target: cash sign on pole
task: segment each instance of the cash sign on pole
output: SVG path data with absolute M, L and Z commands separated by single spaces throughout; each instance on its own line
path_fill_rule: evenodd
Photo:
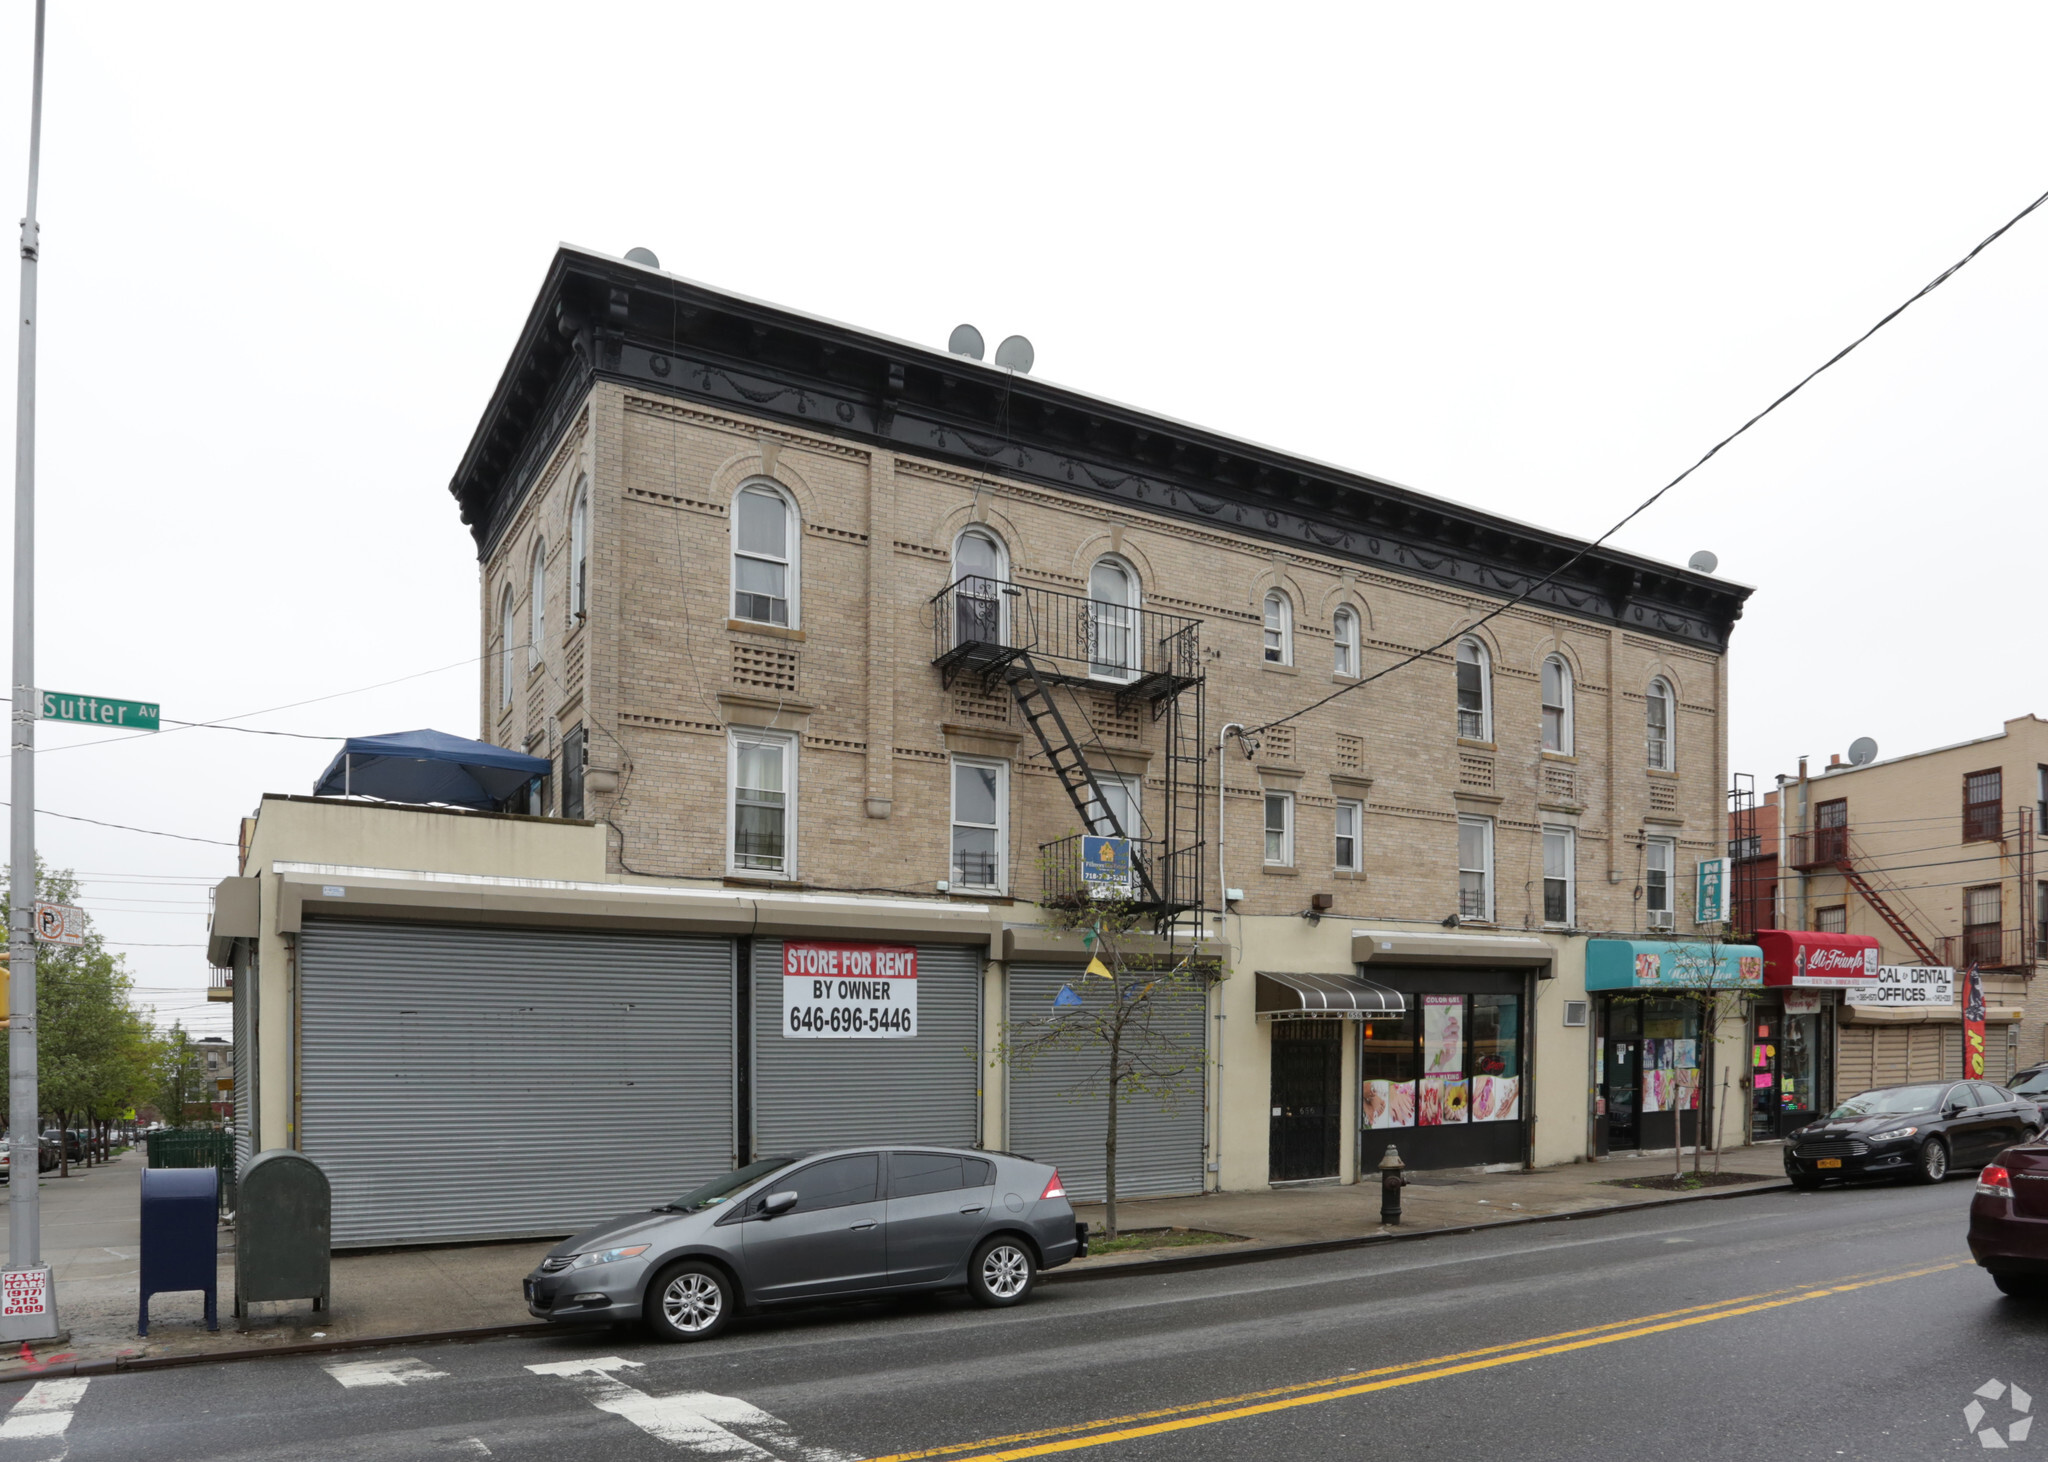
M 36 0 L 27 204 L 21 227 L 20 323 L 17 384 L 17 441 L 13 576 L 9 949 L 10 961 L 9 1091 L 11 1171 L 19 1176 L 9 1187 L 9 1264 L 0 1273 L 0 1338 L 10 1342 L 62 1340 L 52 1274 L 40 1255 L 39 1153 L 40 1106 L 37 1060 L 36 902 L 34 732 L 38 704 L 34 688 L 34 532 L 37 273 L 39 258 L 38 190 L 46 0 Z

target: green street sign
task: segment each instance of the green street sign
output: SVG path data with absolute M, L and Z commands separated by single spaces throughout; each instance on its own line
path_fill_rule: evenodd
M 158 703 L 115 699 L 46 690 L 39 692 L 39 718 L 43 720 L 87 724 L 125 729 L 158 731 L 160 707 Z

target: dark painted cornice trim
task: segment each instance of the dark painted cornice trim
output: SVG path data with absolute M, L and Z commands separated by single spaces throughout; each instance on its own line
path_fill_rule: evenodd
M 714 290 L 602 255 L 564 247 L 557 254 L 450 488 L 485 558 L 515 511 L 520 497 L 597 378 L 1104 503 L 1118 504 L 1495 598 L 1520 594 L 1585 546 L 1577 540 L 937 351 Z M 1723 649 L 1750 589 L 1602 547 L 1532 595 L 1532 606 L 1716 650 Z

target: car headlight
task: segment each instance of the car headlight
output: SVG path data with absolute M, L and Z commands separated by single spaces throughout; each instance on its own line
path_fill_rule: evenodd
M 1916 1126 L 1908 1125 L 1876 1134 L 1869 1140 L 1876 1142 L 1884 1142 L 1900 1140 L 1914 1136 L 1920 1129 Z
M 586 1268 L 641 1255 L 649 1249 L 649 1244 L 582 1253 L 574 1257 L 569 1266 L 571 1270 Z

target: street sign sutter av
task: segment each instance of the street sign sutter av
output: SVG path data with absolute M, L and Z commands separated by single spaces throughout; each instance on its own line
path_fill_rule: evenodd
M 38 715 L 41 720 L 89 724 L 116 728 L 153 731 L 160 729 L 158 703 L 89 696 L 48 690 L 38 691 Z

